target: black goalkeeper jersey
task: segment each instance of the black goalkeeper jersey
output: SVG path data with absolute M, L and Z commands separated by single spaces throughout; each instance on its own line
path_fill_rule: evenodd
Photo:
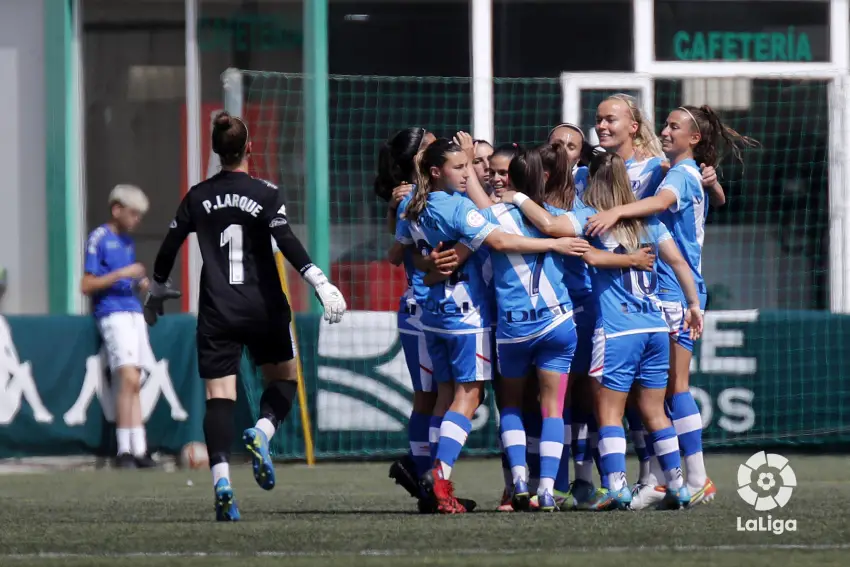
M 289 262 L 302 273 L 312 265 L 306 252 L 289 225 L 281 192 L 272 183 L 252 177 L 248 173 L 237 171 L 223 171 L 191 188 L 182 201 L 156 258 L 153 275 L 155 281 L 165 283 L 183 242 L 191 232 L 196 232 L 203 262 L 199 294 L 198 317 L 199 330 L 220 331 L 251 328 L 282 317 L 290 318 L 289 305 L 281 287 L 272 244 L 272 237 Z

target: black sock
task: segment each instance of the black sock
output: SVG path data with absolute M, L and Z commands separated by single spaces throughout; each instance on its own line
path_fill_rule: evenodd
M 234 412 L 235 404 L 234 400 L 219 398 L 213 398 L 206 401 L 206 411 L 203 426 L 205 439 L 207 446 L 210 467 L 223 462 L 229 462 L 230 455 L 234 440 Z
M 297 382 L 288 380 L 274 381 L 266 387 L 261 397 L 260 404 L 260 416 L 269 420 L 274 426 L 276 430 L 290 412 L 297 390 Z

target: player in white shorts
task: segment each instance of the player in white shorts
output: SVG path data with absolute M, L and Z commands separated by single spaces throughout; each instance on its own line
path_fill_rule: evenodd
M 97 228 L 89 236 L 86 249 L 84 273 L 81 284 L 81 291 L 92 299 L 92 310 L 101 335 L 116 395 L 117 467 L 122 468 L 148 468 L 156 466 L 148 451 L 140 404 L 140 389 L 143 381 L 154 366 L 156 361 L 150 345 L 139 294 L 147 291 L 148 283 L 143 264 L 136 262 L 134 244 L 129 234 L 137 227 L 148 208 L 148 199 L 138 186 L 117 185 L 109 195 L 111 220 Z

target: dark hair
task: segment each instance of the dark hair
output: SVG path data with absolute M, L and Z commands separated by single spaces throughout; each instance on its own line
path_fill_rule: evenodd
M 459 145 L 446 138 L 438 138 L 427 147 L 424 151 L 417 154 L 415 159 L 417 173 L 416 188 L 403 217 L 415 222 L 424 209 L 427 201 L 427 196 L 434 189 L 430 171 L 432 167 L 441 168 L 446 163 L 449 154 L 463 151 Z
M 426 129 L 419 127 L 410 127 L 400 131 L 384 142 L 379 152 L 377 176 L 374 181 L 374 190 L 377 196 L 387 202 L 391 198 L 392 190 L 403 182 L 413 182 L 415 174 L 415 165 L 414 160 L 426 133 Z
M 484 144 L 490 146 L 492 149 L 492 145 L 489 141 L 482 139 L 474 139 L 473 142 L 474 145 L 479 145 Z
M 708 104 L 699 107 L 691 106 L 678 107 L 690 117 L 693 124 L 692 129 L 701 134 L 701 138 L 693 150 L 694 159 L 699 164 L 705 164 L 709 166 L 716 166 L 725 152 L 730 151 L 739 162 L 743 163 L 741 149 L 753 147 L 760 145 L 757 140 L 742 135 L 722 123 L 715 111 Z
M 522 149 L 518 144 L 514 143 L 507 144 L 503 144 L 494 149 L 494 152 L 491 156 L 491 160 L 496 157 L 505 156 L 512 160 L 516 155 L 522 151 Z
M 566 147 L 559 141 L 552 144 L 547 144 L 539 148 L 543 170 L 549 174 L 548 178 L 545 183 L 545 201 L 554 206 L 566 210 L 572 210 L 575 199 L 575 185 Z
M 212 149 L 219 156 L 222 166 L 236 166 L 244 159 L 248 142 L 248 128 L 240 118 L 232 116 L 228 111 L 221 111 L 215 116 L 212 133 Z
M 544 171 L 540 154 L 537 150 L 522 150 L 511 160 L 508 171 L 509 178 L 512 185 L 518 191 L 523 192 L 536 203 L 542 206 L 545 196 Z

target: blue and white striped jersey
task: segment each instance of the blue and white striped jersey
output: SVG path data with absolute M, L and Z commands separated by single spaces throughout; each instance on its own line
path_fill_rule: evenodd
M 589 169 L 585 166 L 580 166 L 575 165 L 573 169 L 573 177 L 574 181 L 576 197 L 580 202 L 589 183 Z
M 417 300 L 414 294 L 415 287 L 414 282 L 419 281 L 419 289 L 424 289 L 422 282 L 424 277 L 424 273 L 416 269 L 413 262 L 413 257 L 414 251 L 409 247 L 404 250 L 403 263 L 408 285 L 407 289 L 400 299 L 399 312 L 418 313 L 418 311 L 415 307 Z M 404 234 L 409 234 L 409 229 L 408 222 L 402 218 L 407 207 L 415 191 L 416 187 L 414 186 L 412 191 L 402 199 L 397 210 L 396 236 L 397 240 L 402 240 Z M 420 298 L 424 302 L 424 297 Z M 418 249 L 415 253 L 419 253 Z
M 659 218 L 664 224 L 679 248 L 690 268 L 699 294 L 705 297 L 705 283 L 701 273 L 701 258 L 705 232 L 705 225 L 708 213 L 709 203 L 702 184 L 702 176 L 695 160 L 689 159 L 681 162 L 670 169 L 658 189 L 657 194 L 663 191 L 670 191 L 676 195 L 676 202 L 667 210 L 659 214 Z M 660 287 L 659 294 L 662 300 L 684 300 L 680 286 L 673 270 L 662 261 L 658 262 L 658 270 Z
M 654 271 L 648 272 L 629 269 L 600 269 L 591 267 L 592 288 L 599 307 L 599 320 L 596 327 L 603 327 L 606 338 L 646 332 L 668 332 L 668 328 L 662 314 L 660 301 L 656 296 L 658 288 L 658 274 Z M 656 217 L 645 220 L 642 244 L 652 244 L 657 249 L 657 245 L 672 238 L 665 226 Z M 625 248 L 616 241 L 612 233 L 608 232 L 600 236 L 593 237 L 590 241 L 596 248 L 617 253 L 626 253 Z M 589 218 L 598 212 L 594 208 L 586 207 L 567 214 L 573 222 L 577 234 L 582 234 Z
M 508 339 L 503 342 L 518 342 L 539 336 L 572 317 L 572 304 L 565 285 L 563 256 L 550 253 L 530 254 L 506 253 L 490 250 L 498 311 L 497 340 Z M 492 223 L 499 226 L 506 233 L 535 238 L 547 237 L 526 220 L 515 205 L 499 203 L 481 212 Z
M 479 331 L 490 326 L 492 314 L 491 294 L 488 289 L 481 270 L 487 255 L 475 254 L 454 273 L 450 279 L 440 284 L 428 287 L 421 282 L 413 281 L 415 298 L 425 298 L 419 305 L 423 308 L 422 323 L 424 329 L 436 332 L 459 334 Z M 447 249 L 459 241 L 476 252 L 487 236 L 498 227 L 486 220 L 471 200 L 458 193 L 450 194 L 437 190 L 428 195 L 426 207 L 415 222 L 406 222 L 397 239 L 404 244 L 412 244 L 424 254 L 429 254 L 440 242 Z
M 625 162 L 626 164 L 634 195 L 638 199 L 654 195 L 665 174 L 665 159 L 658 157 L 652 157 L 641 161 L 637 161 L 633 157 Z
M 571 299 L 574 304 L 580 303 L 589 297 L 592 293 L 592 284 L 587 264 L 580 257 L 570 256 L 563 256 L 564 268 L 564 284 L 567 288 Z M 552 215 L 557 217 L 565 215 L 569 212 L 544 202 L 544 208 Z M 586 207 L 578 200 L 574 205 L 573 212 Z

